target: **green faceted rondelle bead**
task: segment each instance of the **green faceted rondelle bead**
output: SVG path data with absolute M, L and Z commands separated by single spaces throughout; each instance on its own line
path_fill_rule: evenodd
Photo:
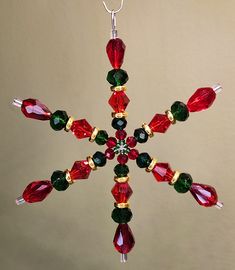
M 128 208 L 116 208 L 112 211 L 112 215 L 111 216 L 114 221 L 115 222 L 121 224 L 125 224 L 129 222 L 130 222 L 130 221 L 132 217 L 132 211 Z
M 122 118 L 114 118 L 112 121 L 112 127 L 117 130 L 121 130 L 125 129 L 125 128 L 127 125 L 127 121 L 124 117 Z
M 138 167 L 143 168 L 147 168 L 150 164 L 152 160 L 148 153 L 143 153 L 139 154 L 139 155 L 136 160 L 136 162 L 138 166 Z
M 185 193 L 190 190 L 190 188 L 193 182 L 193 180 L 190 174 L 185 173 L 181 173 L 177 181 L 174 185 L 175 190 L 180 193 Z
M 52 114 L 50 121 L 50 126 L 56 131 L 57 131 L 61 130 L 65 128 L 69 118 L 66 112 L 64 111 L 57 110 L 57 111 Z
M 67 180 L 66 179 L 66 173 L 62 171 L 56 170 L 58 171 L 54 171 L 51 177 L 51 182 L 54 188 L 59 191 L 63 191 L 67 189 L 69 186 L 69 184 Z
M 93 156 L 92 158 L 95 165 L 99 167 L 102 167 L 106 165 L 106 158 L 105 154 L 104 154 L 101 152 L 97 151 Z
M 129 169 L 127 165 L 117 164 L 114 168 L 114 170 L 115 174 L 119 177 L 124 177 L 128 175 L 129 171 Z
M 111 85 L 116 86 L 121 86 L 125 84 L 128 80 L 129 79 L 128 75 L 126 71 L 121 69 L 114 69 L 110 71 L 109 71 L 107 76 L 107 80 Z
M 95 139 L 95 142 L 99 145 L 103 145 L 107 142 L 108 138 L 108 133 L 104 130 L 100 130 L 97 135 Z
M 177 101 L 176 102 L 175 101 L 171 107 L 171 112 L 173 115 L 175 120 L 180 121 L 186 121 L 189 116 L 189 111 L 187 107 L 183 102 Z
M 147 141 L 149 136 L 143 128 L 139 128 L 134 131 L 134 136 L 137 141 L 137 142 L 142 143 L 148 142 Z

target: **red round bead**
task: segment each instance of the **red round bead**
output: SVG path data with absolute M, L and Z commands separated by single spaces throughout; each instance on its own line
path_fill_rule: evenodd
M 190 191 L 193 196 L 199 204 L 206 207 L 210 207 L 216 205 L 218 201 L 218 197 L 215 188 L 208 185 L 193 183 L 191 186 Z
M 117 130 L 115 136 L 116 134 L 116 138 L 120 140 L 124 140 L 126 138 L 127 134 L 125 130 Z
M 76 161 L 73 166 L 70 172 L 70 176 L 72 180 L 79 179 L 87 179 L 89 177 L 91 170 L 90 166 L 89 165 L 87 160 L 82 160 L 84 161 Z
M 51 116 L 51 113 L 49 109 L 37 99 L 26 99 L 28 100 L 24 100 L 21 107 L 21 110 L 26 117 L 38 120 L 50 120 Z
M 120 154 L 119 156 L 118 154 L 117 160 L 119 163 L 123 165 L 127 163 L 128 161 L 128 156 L 124 154 Z
M 190 112 L 198 112 L 202 110 L 204 110 L 210 107 L 213 103 L 216 97 L 216 95 L 215 91 L 211 88 L 207 87 L 208 88 L 200 88 L 192 95 L 188 101 L 187 106 Z
M 132 148 L 134 148 L 136 146 L 137 142 L 137 141 L 134 136 L 129 136 L 126 141 L 127 145 Z
M 106 145 L 110 148 L 111 148 L 115 147 L 117 143 L 117 139 L 113 137 L 109 137 L 106 143 Z
M 49 195 L 53 188 L 53 187 L 50 181 L 46 180 L 44 181 L 35 181 L 29 184 L 25 189 L 22 195 L 23 199 L 27 202 L 29 203 L 33 203 L 42 201 Z
M 162 114 L 156 114 L 149 124 L 149 126 L 153 132 L 165 133 L 171 124 L 171 123 L 167 116 Z
M 113 241 L 115 247 L 117 251 L 123 254 L 125 254 L 129 253 L 134 246 L 135 242 L 134 237 L 130 228 L 128 225 L 129 224 L 119 224 L 115 233 L 115 235 Z
M 131 149 L 129 153 L 128 154 L 129 159 L 133 160 L 137 159 L 137 158 L 139 155 L 139 151 L 135 149 Z
M 119 69 L 123 63 L 124 56 L 125 50 L 126 47 L 124 43 L 120 38 L 115 38 L 117 39 L 113 39 L 109 40 L 109 41 L 106 47 L 106 51 L 111 64 L 112 65 L 114 69 Z
M 75 136 L 79 139 L 81 139 L 86 138 L 91 136 L 93 129 L 87 121 L 86 119 L 80 119 L 82 120 L 77 120 L 72 123 L 71 130 Z
M 107 159 L 111 160 L 115 157 L 115 153 L 113 149 L 109 148 L 107 148 L 105 152 L 105 155 Z

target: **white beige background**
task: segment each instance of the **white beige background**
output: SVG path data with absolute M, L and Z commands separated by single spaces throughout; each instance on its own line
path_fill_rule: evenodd
M 167 185 L 158 183 L 150 175 L 139 169 L 131 161 L 131 183 L 134 193 L 131 199 L 131 206 L 134 216 L 130 225 L 135 235 L 136 245 L 130 255 L 128 264 L 122 266 L 112 244 L 113 235 L 116 227 L 110 216 L 113 206 L 113 198 L 110 192 L 113 185 L 113 171 L 114 161 L 91 175 L 89 180 L 79 182 L 64 193 L 54 192 L 44 203 L 17 207 L 13 201 L 23 190 L 28 183 L 37 179 L 47 179 L 55 169 L 70 168 L 75 160 L 79 160 L 96 151 L 99 147 L 86 141 L 77 141 L 72 135 L 53 131 L 47 123 L 25 119 L 19 111 L 10 104 L 14 97 L 28 98 L 33 97 L 43 101 L 51 110 L 62 109 L 78 118 L 87 118 L 91 124 L 104 128 L 112 135 L 110 112 L 111 108 L 106 104 L 110 95 L 109 86 L 105 79 L 110 67 L 105 51 L 110 32 L 110 17 L 103 9 L 101 1 L 75 0 L 0 0 L 0 74 L 1 146 L 0 159 L 1 181 L 0 210 L 0 269 L 5 270 L 72 270 L 115 269 L 210 270 L 235 270 L 235 234 L 234 200 L 235 174 L 234 158 L 235 48 L 235 1 L 229 0 L 172 0 L 126 1 L 123 11 L 118 16 L 118 31 L 127 46 L 124 68 L 129 73 L 128 92 L 131 102 L 128 107 L 128 133 L 145 121 L 150 121 L 156 112 L 163 112 L 176 100 L 186 101 L 196 88 L 220 82 L 225 88 L 209 111 L 192 114 L 187 122 L 175 125 L 164 135 L 158 134 L 148 144 L 139 146 L 140 151 L 144 150 L 164 161 L 168 161 L 174 168 L 191 173 L 195 181 L 214 185 L 226 207 L 222 210 L 200 208 L 190 194 L 180 195 Z M 116 8 L 119 4 L 119 0 L 107 1 L 108 6 Z

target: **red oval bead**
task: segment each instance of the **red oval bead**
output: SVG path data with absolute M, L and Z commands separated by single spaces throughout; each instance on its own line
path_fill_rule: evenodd
M 215 91 L 211 88 L 207 87 L 208 88 L 201 88 L 196 91 L 190 98 L 187 103 L 187 106 L 190 112 L 198 112 L 209 108 L 213 103 L 216 97 L 216 95 Z
M 153 132 L 165 133 L 171 124 L 171 123 L 167 116 L 162 114 L 156 114 L 149 124 L 149 126 Z
M 46 180 L 44 181 L 35 181 L 29 184 L 25 189 L 22 195 L 23 198 L 26 202 L 31 203 L 39 202 L 43 200 L 49 195 L 53 188 L 53 187 L 50 181 Z
M 191 186 L 190 191 L 193 196 L 199 204 L 206 207 L 210 207 L 216 205 L 218 201 L 218 197 L 215 189 L 214 188 L 214 187 L 207 185 L 195 183 L 194 182 Z
M 79 139 L 81 139 L 86 138 L 91 136 L 93 129 L 87 121 L 86 119 L 80 119 L 82 120 L 77 120 L 72 123 L 71 130 L 75 136 Z
M 116 183 L 111 191 L 112 194 L 117 203 L 126 203 L 131 196 L 133 192 L 129 184 L 127 182 L 125 183 Z
M 51 116 L 51 111 L 43 104 L 38 100 L 36 99 L 25 99 L 27 100 L 23 100 L 23 102 L 21 108 L 22 113 L 28 118 L 39 120 L 50 120 Z
M 70 176 L 72 180 L 79 179 L 87 179 L 89 176 L 91 171 L 91 167 L 89 165 L 87 160 L 83 160 L 81 161 L 76 161 L 73 166 L 70 172 Z
M 116 231 L 113 241 L 115 247 L 117 251 L 123 254 L 125 254 L 129 253 L 134 246 L 135 244 L 135 242 L 133 234 L 128 224 L 119 224 Z
M 115 38 L 117 39 L 113 39 L 109 40 L 109 41 L 106 47 L 106 51 L 111 64 L 114 69 L 118 69 L 122 66 L 124 57 L 125 49 L 126 47 L 124 43 L 120 38 Z

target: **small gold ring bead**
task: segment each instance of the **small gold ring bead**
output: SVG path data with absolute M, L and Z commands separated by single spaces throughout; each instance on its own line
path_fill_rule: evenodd
M 69 118 L 65 127 L 65 131 L 68 132 L 69 132 L 71 128 L 74 121 L 74 118 L 73 117 L 69 117 Z
M 123 112 L 115 113 L 117 112 L 112 112 L 111 115 L 113 118 L 124 118 L 122 117 L 126 118 L 128 115 L 128 113 L 127 112 Z
M 170 182 L 168 183 L 171 185 L 173 185 L 177 182 L 180 175 L 180 172 L 179 171 L 175 171 L 174 175 Z
M 88 156 L 87 159 L 89 165 L 92 170 L 96 170 L 97 168 L 95 165 L 94 160 L 93 162 L 92 156 Z
M 148 127 L 150 126 L 145 123 L 143 123 L 142 127 L 149 136 L 150 138 L 154 136 L 154 134 L 150 127 Z
M 169 110 L 168 110 L 164 113 L 166 113 L 166 115 L 172 124 L 175 124 L 176 122 L 176 120 L 175 120 L 173 115 L 171 111 Z
M 89 139 L 90 142 L 94 142 L 99 131 L 99 129 L 95 127 L 94 128 L 91 135 Z
M 115 207 L 120 208 L 129 208 L 130 205 L 129 202 L 125 203 L 119 203 L 115 202 L 114 205 Z
M 110 87 L 111 91 L 116 92 L 122 91 L 126 91 L 127 89 L 128 88 L 124 85 L 122 86 L 112 86 Z
M 151 172 L 154 168 L 158 161 L 156 158 L 152 158 L 152 160 L 150 164 L 146 169 L 146 172 Z
M 71 176 L 69 170 L 67 170 L 69 169 L 65 170 L 66 175 L 66 179 L 69 184 L 72 185 L 74 183 L 72 179 L 71 180 Z
M 125 183 L 129 181 L 130 177 L 129 176 L 123 177 L 119 177 L 115 176 L 114 179 L 115 182 L 121 183 Z

